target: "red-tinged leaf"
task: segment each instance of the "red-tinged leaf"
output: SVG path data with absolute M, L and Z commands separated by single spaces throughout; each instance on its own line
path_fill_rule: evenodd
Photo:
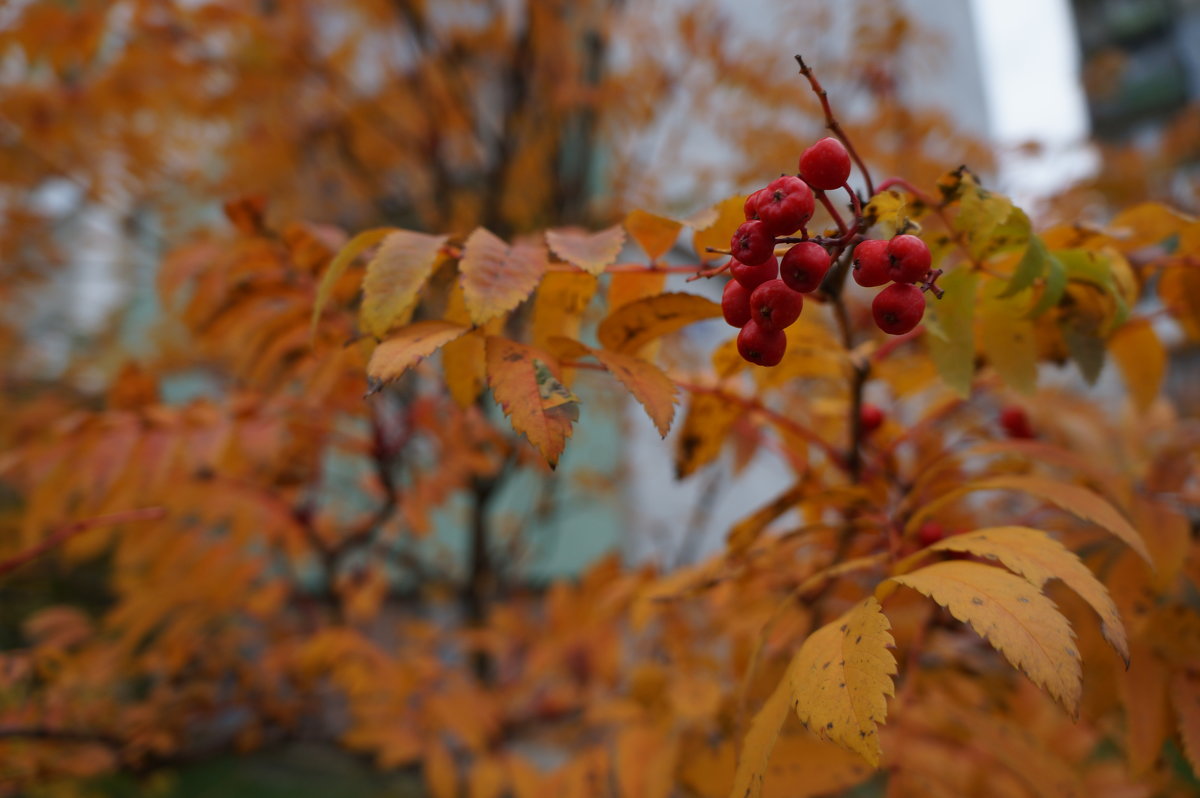
M 494 396 L 510 419 L 514 429 L 525 436 L 547 461 L 551 468 L 555 467 L 572 431 L 571 409 L 574 405 L 574 397 L 557 380 L 550 369 L 551 357 L 541 351 L 498 336 L 488 336 L 486 343 L 488 381 Z
M 694 249 L 699 259 L 705 262 L 727 257 L 727 255 L 706 251 L 710 248 L 728 250 L 731 238 L 741 224 L 745 221 L 744 214 L 745 197 L 740 195 L 727 198 L 715 206 L 712 220 L 695 230 L 692 241 Z
M 547 254 L 542 244 L 531 241 L 520 241 L 510 246 L 484 228 L 477 228 L 466 240 L 460 265 L 460 279 L 466 305 L 473 323 L 480 325 L 516 307 L 532 293 L 547 268 Z
M 402 329 L 394 336 L 379 344 L 373 352 L 367 367 L 367 374 L 372 383 L 371 392 L 377 391 L 384 383 L 397 379 L 408 369 L 424 358 L 432 354 L 445 344 L 456 339 L 468 330 L 466 326 L 438 320 L 428 320 L 414 323 Z
M 621 353 L 633 353 L 651 341 L 697 321 L 719 317 L 722 313 L 720 305 L 702 296 L 685 293 L 667 293 L 634 301 L 622 306 L 609 314 L 599 325 L 597 335 L 605 349 Z
M 656 260 L 669 251 L 676 241 L 682 228 L 681 222 L 644 211 L 636 208 L 625 217 L 624 227 L 648 255 L 651 261 Z
M 548 230 L 545 235 L 551 251 L 560 258 L 593 275 L 602 274 L 607 267 L 616 261 L 625 243 L 625 232 L 619 224 L 596 233 L 589 233 L 573 228 L 563 228 Z
M 633 356 L 601 349 L 593 349 L 592 353 L 630 392 L 643 407 L 655 425 L 661 436 L 665 437 L 674 418 L 677 389 L 675 383 L 657 366 Z
M 927 596 L 950 611 L 955 618 L 968 623 L 1011 663 L 1044 688 L 1072 714 L 1077 715 L 1081 690 L 1081 671 L 1080 658 L 1070 625 L 1052 601 L 1032 587 L 1029 582 L 1004 570 L 971 561 L 938 562 L 911 573 L 896 576 L 881 585 L 877 593 L 886 593 L 891 582 L 907 586 Z
M 416 301 L 419 290 L 428 278 L 437 262 L 441 250 L 449 236 L 436 236 L 405 230 L 398 230 L 388 234 L 368 263 L 363 283 L 363 299 L 360 313 L 362 330 L 371 336 L 382 337 L 394 324 L 401 323 Z
M 882 756 L 877 727 L 886 720 L 886 697 L 894 694 L 893 675 L 897 672 L 896 661 L 889 649 L 894 645 L 889 622 L 876 598 L 869 597 L 846 614 L 816 631 L 807 638 L 789 667 L 787 675 L 793 704 L 802 723 L 819 738 L 836 743 L 862 756 L 872 767 L 877 767 Z
M 952 490 L 926 505 L 911 516 L 905 530 L 910 533 L 916 530 L 925 519 L 938 509 L 968 493 L 987 490 L 1009 490 L 1025 493 L 1047 501 L 1080 518 L 1100 526 L 1126 543 L 1148 563 L 1154 566 L 1142 536 L 1117 509 L 1096 493 L 1078 485 L 1023 475 L 1001 475 L 975 481 Z
M 1170 686 L 1170 703 L 1174 707 L 1182 749 L 1190 764 L 1194 775 L 1200 778 L 1200 670 L 1180 670 L 1172 676 Z
M 1018 526 L 1008 526 L 982 529 L 950 537 L 938 542 L 898 565 L 897 569 L 903 569 L 907 563 L 934 551 L 957 551 L 997 560 L 1041 590 L 1049 579 L 1059 579 L 1086 601 L 1100 616 L 1103 635 L 1128 665 L 1130 658 L 1127 637 L 1119 612 L 1108 591 L 1076 555 L 1041 530 Z
M 311 330 L 314 335 L 321 314 L 335 286 L 348 266 L 367 249 L 380 243 L 390 233 L 395 232 L 393 228 L 377 228 L 360 233 L 349 241 L 345 245 L 332 260 L 321 280 L 314 305 L 311 323 Z

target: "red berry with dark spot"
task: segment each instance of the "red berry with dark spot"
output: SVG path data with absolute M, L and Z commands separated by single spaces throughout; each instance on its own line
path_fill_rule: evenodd
M 890 279 L 902 283 L 914 283 L 920 280 L 928 273 L 931 263 L 931 254 L 926 243 L 915 235 L 904 234 L 892 238 L 887 245 L 887 253 L 890 264 L 889 273 Z
M 741 328 L 751 319 L 750 298 L 751 292 L 736 280 L 729 280 L 726 284 L 723 292 L 721 304 L 724 318 L 729 325 Z
M 903 283 L 894 283 L 877 293 L 872 305 L 873 316 L 877 325 L 882 331 L 894 335 L 899 335 L 909 332 L 921 321 L 925 308 L 925 298 L 921 290 L 915 286 Z
M 1002 427 L 1009 437 L 1016 439 L 1033 439 L 1035 435 L 1026 412 L 1018 406 L 1010 405 L 1002 408 L 999 419 Z
M 766 330 L 752 319 L 741 329 L 737 337 L 737 346 L 740 355 L 749 362 L 762 366 L 775 366 L 781 361 L 787 346 L 786 334 L 781 330 Z
M 927 521 L 920 526 L 917 532 L 917 538 L 921 547 L 927 547 L 942 540 L 946 537 L 946 532 L 944 528 L 941 524 L 934 521 Z
M 750 194 L 746 199 L 744 205 L 744 215 L 746 220 L 753 220 L 758 219 L 758 204 L 767 190 L 763 188 Z
M 779 259 L 773 255 L 767 259 L 758 264 L 746 264 L 735 258 L 731 261 L 729 270 L 734 279 L 749 291 L 769 280 L 776 278 L 779 273 Z
M 851 159 L 846 149 L 837 138 L 827 137 L 817 142 L 804 151 L 799 160 L 799 170 L 803 179 L 814 188 L 828 191 L 837 189 L 846 183 L 851 171 Z
M 806 293 L 815 290 L 821 283 L 830 267 L 831 261 L 829 254 L 822 246 L 810 241 L 798 243 L 785 253 L 780 263 L 780 276 L 791 290 Z
M 782 330 L 794 323 L 801 313 L 803 305 L 803 296 L 790 288 L 779 278 L 762 283 L 750 295 L 749 302 L 752 319 L 761 327 L 768 330 Z
M 772 235 L 785 235 L 793 232 L 804 226 L 812 216 L 814 211 L 814 199 L 812 191 L 804 181 L 795 176 L 785 175 L 771 182 L 764 190 L 757 203 L 758 218 L 763 222 Z
M 880 427 L 883 423 L 885 416 L 882 410 L 876 405 L 869 403 L 862 403 L 860 410 L 860 427 L 864 435 L 869 435 Z
M 854 250 L 853 267 L 852 272 L 855 282 L 864 287 L 873 287 L 882 285 L 890 280 L 889 274 L 890 264 L 886 251 L 888 242 L 881 240 L 866 240 L 859 243 Z
M 764 262 L 773 255 L 774 247 L 774 237 L 762 220 L 749 220 L 739 226 L 731 239 L 731 256 L 747 265 L 752 265 Z

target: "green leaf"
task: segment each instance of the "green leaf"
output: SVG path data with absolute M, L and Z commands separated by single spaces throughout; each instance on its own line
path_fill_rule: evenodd
M 376 228 L 360 233 L 350 240 L 334 258 L 323 276 L 319 286 L 311 320 L 310 336 L 314 336 L 321 313 L 328 300 L 334 286 L 349 265 L 365 250 L 380 243 L 389 233 L 393 232 L 393 228 Z
M 1093 326 L 1076 323 L 1071 320 L 1066 320 L 1059 326 L 1071 358 L 1078 366 L 1083 376 L 1089 385 L 1094 385 L 1099 377 L 1104 365 L 1106 349 L 1104 340 Z
M 1078 249 L 1059 251 L 1058 256 L 1062 263 L 1068 280 L 1089 283 L 1101 289 L 1113 299 L 1116 305 L 1116 313 L 1106 328 L 1107 333 L 1124 322 L 1128 316 L 1128 307 L 1125 299 L 1118 287 L 1114 278 L 1110 260 L 1103 255 L 1092 250 Z
M 1030 311 L 1029 318 L 1036 318 L 1058 304 L 1065 290 L 1067 281 L 1066 272 L 1062 263 L 1054 253 L 1048 253 L 1046 264 L 1045 282 L 1042 294 L 1034 308 Z
M 1019 392 L 1027 395 L 1032 393 L 1036 385 L 1038 352 L 1033 321 L 1023 316 L 1022 309 L 1026 303 L 1025 296 L 1006 298 L 1007 290 L 997 296 L 996 292 L 1001 287 L 996 281 L 990 281 L 984 291 L 985 296 L 979 307 L 979 325 L 980 347 L 987 360 L 1006 384 Z
M 1024 254 L 1009 282 L 1000 297 L 1005 298 L 1013 296 L 1034 284 L 1035 280 L 1044 274 L 1048 265 L 1049 253 L 1042 239 L 1035 235 L 1030 237 Z
M 950 388 L 964 398 L 969 395 L 974 371 L 975 344 L 974 337 L 974 317 L 976 302 L 977 275 L 970 268 L 959 268 L 943 276 L 939 283 L 944 291 L 944 297 L 929 303 L 929 314 L 933 322 L 944 334 L 946 338 L 930 337 L 928 343 L 931 356 L 939 373 Z

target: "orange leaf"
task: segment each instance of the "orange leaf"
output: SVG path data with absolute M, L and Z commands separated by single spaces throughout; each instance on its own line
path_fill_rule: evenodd
M 625 232 L 618 224 L 593 234 L 571 228 L 563 228 L 548 230 L 545 235 L 547 243 L 555 255 L 593 275 L 598 275 L 604 272 L 605 268 L 616 261 L 624 245 L 625 239 Z
M 1144 774 L 1152 767 L 1160 755 L 1163 743 L 1169 735 L 1171 718 L 1168 706 L 1168 668 L 1157 655 L 1151 643 L 1135 639 L 1132 659 L 1129 669 L 1118 674 L 1118 686 L 1125 710 L 1125 740 L 1129 766 L 1135 773 Z
M 438 320 L 430 320 L 413 323 L 402 329 L 394 336 L 379 344 L 372 354 L 367 366 L 367 375 L 372 382 L 371 393 L 377 390 L 385 383 L 397 379 L 409 368 L 447 343 L 459 337 L 469 329 L 465 326 Z
M 595 293 L 598 283 L 597 278 L 589 274 L 577 272 L 551 272 L 545 276 L 538 287 L 533 310 L 533 346 L 546 349 L 551 338 L 557 336 L 577 338 L 583 315 Z
M 956 619 L 968 623 L 1011 663 L 1044 688 L 1072 714 L 1077 715 L 1081 689 L 1080 659 L 1069 624 L 1052 601 L 1032 588 L 1028 581 L 995 567 L 968 561 L 949 561 L 932 564 L 909 574 L 899 575 L 882 584 L 877 593 L 886 592 L 889 581 L 905 585 L 927 596 L 950 611 Z
M 444 346 L 442 362 L 445 381 L 450 395 L 459 406 L 465 409 L 475 403 L 486 381 L 485 351 L 486 332 L 476 329 L 448 343 Z
M 743 411 L 738 404 L 716 393 L 694 393 L 688 408 L 680 434 L 676 456 L 676 478 L 684 478 L 717 458 L 733 423 Z
M 428 278 L 438 260 L 439 253 L 449 236 L 435 236 L 399 229 L 388 234 L 368 263 L 363 282 L 363 297 L 360 314 L 362 330 L 371 336 L 382 337 L 395 323 L 402 323 L 406 314 L 415 303 L 419 290 Z
M 631 725 L 618 732 L 615 746 L 618 795 L 622 798 L 669 798 L 675 785 L 674 771 L 678 754 L 678 746 L 667 731 L 644 725 Z
M 1164 240 L 1183 231 L 1193 221 L 1175 210 L 1157 202 L 1146 202 L 1126 209 L 1118 213 L 1108 225 L 1108 230 L 1121 244 L 1121 248 L 1127 251 L 1135 250 Z
M 456 766 L 450 753 L 444 744 L 437 740 L 432 740 L 427 745 L 423 765 L 423 773 L 425 782 L 432 798 L 458 798 L 458 785 L 459 779 Z
M 1108 349 L 1120 368 L 1126 386 L 1138 410 L 1145 412 L 1158 396 L 1167 370 L 1167 354 L 1162 342 L 1147 319 L 1135 319 L 1121 326 L 1108 340 Z
M 682 228 L 681 222 L 644 211 L 636 209 L 627 214 L 624 221 L 624 227 L 643 249 L 653 262 L 669 251 L 676 241 Z
M 654 271 L 634 271 L 614 272 L 609 277 L 610 281 L 607 293 L 607 306 L 610 313 L 620 307 L 633 301 L 662 293 L 666 279 L 666 273 L 660 270 Z
M 1183 751 L 1192 767 L 1193 774 L 1200 775 L 1200 672 L 1182 670 L 1175 673 L 1171 679 L 1170 686 L 1171 704 L 1174 708 L 1177 717 L 1179 733 Z
M 314 334 L 322 311 L 327 303 L 334 287 L 346 269 L 362 252 L 377 244 L 394 230 L 391 228 L 377 228 L 360 233 L 350 240 L 334 257 L 321 280 L 314 305 L 311 323 L 311 333 Z
M 761 796 L 765 775 L 772 751 L 791 707 L 792 699 L 789 678 L 792 669 L 790 665 L 788 672 L 780 682 L 759 711 L 754 716 L 744 739 L 738 760 L 730 798 L 757 798 Z
M 722 316 L 721 306 L 702 296 L 686 293 L 667 293 L 634 301 L 622 306 L 609 314 L 599 325 L 597 335 L 604 348 L 621 353 L 633 353 L 651 341 L 697 321 Z
M 529 241 L 518 242 L 512 247 L 482 227 L 472 232 L 465 242 L 460 267 L 460 279 L 466 305 L 473 323 L 478 325 L 514 308 L 531 294 L 547 268 L 547 256 L 542 244 Z
M 573 396 L 558 381 L 550 369 L 551 357 L 541 351 L 498 336 L 489 336 L 486 341 L 486 355 L 488 379 L 494 396 L 510 419 L 514 429 L 524 435 L 545 458 L 551 468 L 555 467 L 572 431 Z
M 706 251 L 710 247 L 718 249 L 728 249 L 733 235 L 741 224 L 745 221 L 744 214 L 745 197 L 739 195 L 727 198 L 715 206 L 715 219 L 709 224 L 696 230 L 693 235 L 693 247 L 698 257 L 705 262 L 729 256 Z
M 468 781 L 468 798 L 499 798 L 504 793 L 507 782 L 507 776 L 506 769 L 501 761 L 494 757 L 486 756 L 475 761 L 471 768 Z
M 662 437 L 666 437 L 674 417 L 677 389 L 675 383 L 661 370 L 653 364 L 630 355 L 594 348 L 592 353 L 630 392 L 644 408 Z

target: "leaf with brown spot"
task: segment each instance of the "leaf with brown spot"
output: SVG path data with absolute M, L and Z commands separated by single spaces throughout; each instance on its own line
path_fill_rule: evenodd
M 894 694 L 893 675 L 897 672 L 896 661 L 889 649 L 894 645 L 889 622 L 876 597 L 869 597 L 840 618 L 819 629 L 807 638 L 789 667 L 787 675 L 792 700 L 799 718 L 807 728 L 821 738 L 838 744 L 862 756 L 873 767 L 877 767 L 882 754 L 877 727 L 885 721 L 887 710 L 886 698 Z
M 546 240 L 552 252 L 561 259 L 568 262 L 593 275 L 600 275 L 610 265 L 616 261 L 625 243 L 625 232 L 619 224 L 593 234 L 574 228 L 563 228 L 548 230 L 545 234 Z
M 321 279 L 313 309 L 310 334 L 314 336 L 320 316 L 332 293 L 334 287 L 350 264 L 367 249 L 380 243 L 388 235 L 396 231 L 392 228 L 379 228 L 361 232 L 344 245 L 333 259 Z
M 373 382 L 372 393 L 387 382 L 397 379 L 408 369 L 424 358 L 432 354 L 445 344 L 459 337 L 469 329 L 465 326 L 439 320 L 429 320 L 414 323 L 398 331 L 396 335 L 385 340 L 375 348 L 367 365 L 367 375 Z
M 553 359 L 544 352 L 498 336 L 489 336 L 486 340 L 486 356 L 488 381 L 496 400 L 510 420 L 514 429 L 525 436 L 547 461 L 551 468 L 555 467 L 572 431 L 569 400 L 564 398 L 545 377 L 539 380 L 539 369 L 553 377 L 553 373 L 548 365 Z
M 1081 690 L 1081 664 L 1070 625 L 1051 600 L 1033 588 L 1028 581 L 999 568 L 968 561 L 951 561 L 932 564 L 911 573 L 895 576 L 880 586 L 883 592 L 893 582 L 907 586 L 927 596 L 950 611 L 955 618 L 968 623 L 1013 665 L 1026 674 L 1035 683 L 1044 688 L 1073 715 L 1077 715 Z
M 677 478 L 684 478 L 717 458 L 733 423 L 743 411 L 738 404 L 719 394 L 698 392 L 693 394 L 679 436 L 675 460 Z
M 697 321 L 719 317 L 722 313 L 720 305 L 704 297 L 694 294 L 676 292 L 663 294 L 632 301 L 611 312 L 599 325 L 597 335 L 604 348 L 619 353 L 634 353 L 647 343 Z
M 1130 657 L 1126 632 L 1117 608 L 1106 588 L 1077 556 L 1043 531 L 1023 526 L 1008 526 L 982 529 L 949 537 L 930 546 L 896 567 L 903 570 L 905 564 L 930 552 L 943 551 L 957 551 L 997 560 L 1041 590 L 1049 579 L 1059 579 L 1086 601 L 1100 615 L 1102 632 L 1105 638 L 1121 656 L 1128 668 Z
M 511 246 L 484 228 L 475 228 L 464 244 L 463 254 L 460 264 L 460 280 L 466 305 L 473 323 L 478 325 L 514 308 L 532 293 L 548 266 L 546 251 L 540 243 L 528 240 L 518 242 Z
M 643 249 L 653 262 L 669 251 L 676 241 L 682 228 L 681 222 L 641 210 L 635 209 L 627 214 L 624 220 L 624 227 Z
M 365 333 L 381 338 L 394 325 L 402 322 L 415 303 L 420 289 L 432 272 L 448 236 L 436 236 L 405 230 L 398 230 L 388 234 L 368 263 L 363 282 L 363 297 L 360 313 L 360 326 Z

